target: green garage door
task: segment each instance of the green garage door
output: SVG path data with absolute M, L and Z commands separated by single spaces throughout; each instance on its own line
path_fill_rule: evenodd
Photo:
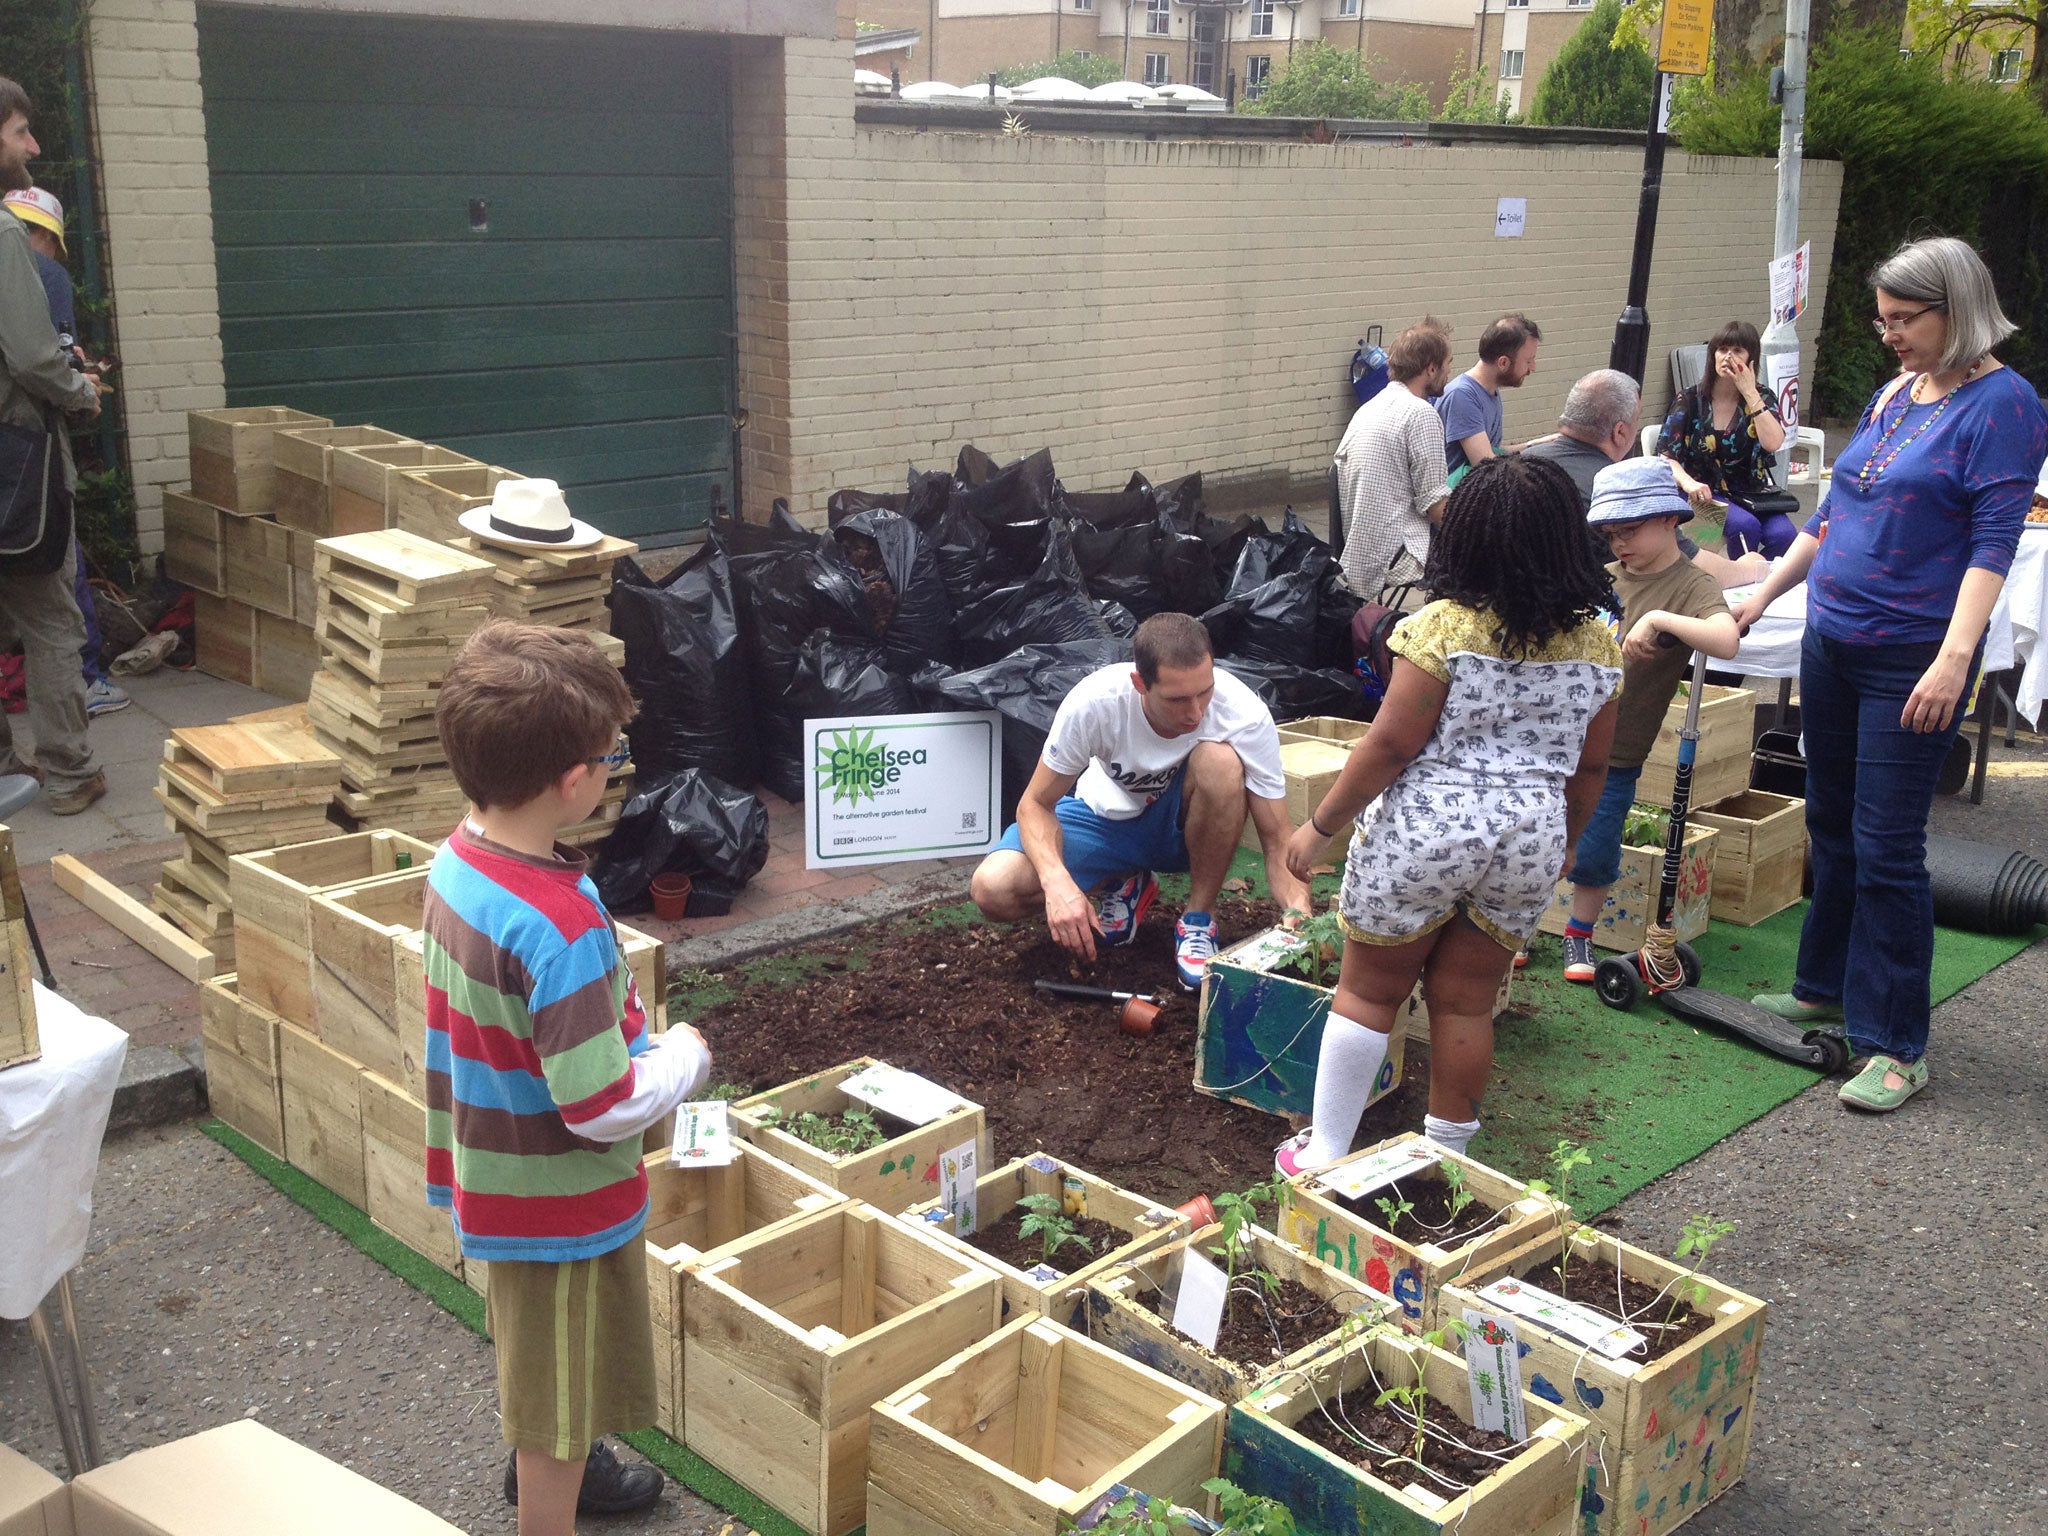
M 198 14 L 228 404 L 283 403 L 352 424 L 369 422 L 565 485 L 573 511 L 614 535 L 670 543 L 706 521 L 714 485 L 731 501 L 731 182 L 725 50 L 714 40 L 655 33 L 342 16 L 207 5 Z

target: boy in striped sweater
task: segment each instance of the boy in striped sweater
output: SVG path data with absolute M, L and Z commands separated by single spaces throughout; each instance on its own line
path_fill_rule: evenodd
M 464 1257 L 488 1262 L 487 1311 L 497 1357 L 502 1430 L 513 1451 L 505 1492 L 519 1507 L 519 1536 L 573 1536 L 576 1513 L 644 1508 L 661 1496 L 659 1470 L 621 1465 L 598 1437 L 653 1424 L 657 1410 L 645 1268 L 639 1241 L 649 1204 L 640 1135 L 702 1086 L 711 1065 L 702 1037 L 682 1023 L 657 1040 L 580 852 L 556 843 L 558 832 L 593 815 L 611 769 L 626 761 L 621 726 L 636 710 L 623 682 L 587 634 L 497 621 L 475 632 L 450 667 L 436 713 L 441 742 L 471 810 L 434 858 L 425 895 L 429 1202 L 451 1208 Z

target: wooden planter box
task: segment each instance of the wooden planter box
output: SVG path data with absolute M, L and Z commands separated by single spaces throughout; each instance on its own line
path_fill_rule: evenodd
M 977 1178 L 977 1216 L 982 1229 L 1013 1216 L 1023 1197 L 1042 1194 L 1059 1198 L 1068 1216 L 1105 1220 L 1129 1238 L 1113 1250 L 1091 1254 L 1069 1247 L 1054 1261 L 1076 1263 L 1074 1270 L 1042 1279 L 986 1253 L 957 1234 L 956 1218 L 936 1201 L 917 1204 L 902 1214 L 905 1220 L 922 1222 L 926 1230 L 1003 1278 L 1005 1323 L 1020 1315 L 1042 1315 L 1069 1325 L 1077 1320 L 1085 1289 L 1092 1280 L 1190 1229 L 1186 1216 L 1039 1152 Z
M 1617 1361 L 1524 1317 L 1512 1318 L 1524 1351 L 1521 1366 L 1527 1389 L 1588 1419 L 1594 1443 L 1604 1442 L 1605 1473 L 1589 1462 L 1581 1528 L 1590 1536 L 1657 1536 L 1678 1526 L 1742 1477 L 1749 1445 L 1767 1304 L 1702 1276 L 1715 1326 L 1653 1362 Z M 1514 1276 L 1554 1288 L 1555 1238 L 1528 1244 L 1487 1270 L 1445 1290 L 1444 1307 L 1449 1314 L 1470 1307 L 1499 1315 L 1510 1315 L 1476 1294 L 1483 1285 Z M 1684 1266 L 1583 1227 L 1593 1246 L 1575 1245 L 1573 1262 L 1612 1266 L 1618 1254 L 1623 1275 L 1661 1290 L 1684 1273 Z
M 322 656 L 311 625 L 259 612 L 256 627 L 255 687 L 265 692 L 304 703 L 309 698 L 312 679 L 318 672 Z
M 332 458 L 336 448 L 381 446 L 414 441 L 401 435 L 373 426 L 302 428 L 278 432 L 273 444 L 275 513 L 280 522 L 322 538 L 383 528 L 381 513 L 368 529 L 337 527 L 332 505 Z
M 5 925 L 5 964 L 10 974 L 0 980 L 0 1069 L 39 1059 L 41 1050 L 33 986 L 34 968 L 32 948 L 27 931 L 25 899 L 20 887 L 11 830 L 0 823 L 0 919 Z
M 1305 825 L 1348 761 L 1351 742 L 1317 736 L 1282 741 L 1280 749 L 1281 764 L 1285 775 L 1287 817 L 1293 828 Z M 1341 865 L 1349 849 L 1351 831 L 1349 823 L 1332 840 L 1323 860 Z M 1257 829 L 1248 814 L 1240 840 L 1241 846 L 1255 850 L 1261 847 Z
M 684 1427 L 688 1446 L 814 1536 L 841 1536 L 864 1523 L 871 1405 L 997 1329 L 1001 1295 L 999 1278 L 918 1230 L 858 1205 L 845 1203 L 738 1239 L 721 1258 L 684 1270 Z
M 1528 1441 L 1518 1454 L 1470 1490 L 1448 1499 L 1421 1478 L 1398 1487 L 1321 1448 L 1294 1429 L 1340 1390 L 1350 1402 L 1372 1403 L 1379 1387 L 1412 1385 L 1420 1376 L 1431 1396 L 1470 1423 L 1470 1384 L 1465 1358 L 1413 1341 L 1382 1334 L 1365 1338 L 1312 1363 L 1230 1408 L 1221 1473 L 1247 1492 L 1286 1504 L 1303 1531 L 1323 1536 L 1572 1536 L 1577 1528 L 1580 1483 L 1586 1458 L 1588 1430 L 1584 1420 L 1523 1392 Z
M 1610 888 L 1594 926 L 1593 943 L 1603 949 L 1627 953 L 1641 948 L 1657 908 L 1665 855 L 1663 847 L 1624 846 L 1621 853 L 1621 874 Z M 1713 880 L 1720 832 L 1689 818 L 1681 858 L 1680 879 L 1672 923 L 1678 939 L 1690 942 L 1705 933 L 1710 919 Z M 1553 902 L 1539 923 L 1540 932 L 1560 936 L 1565 932 L 1575 888 L 1567 880 L 1558 884 Z
M 273 439 L 280 430 L 332 427 L 332 420 L 277 405 L 193 411 L 188 414 L 188 441 L 192 495 L 227 511 L 248 514 L 268 514 L 275 508 Z
M 1749 788 L 1754 738 L 1756 696 L 1753 690 L 1709 684 L 1702 700 L 1690 798 L 1692 807 L 1709 806 Z M 1640 775 L 1635 796 L 1640 803 L 1669 808 L 1677 764 L 1678 735 L 1686 713 L 1687 699 L 1683 691 L 1674 697 Z
M 195 664 L 200 671 L 226 680 L 254 687 L 256 638 L 256 610 L 242 602 L 200 591 L 194 593 L 194 640 Z
M 279 1020 L 275 1014 L 239 998 L 234 974 L 210 979 L 201 984 L 201 1018 L 209 1104 L 213 1114 L 276 1157 L 287 1158 L 280 1063 Z
M 425 1135 L 427 1110 L 425 1104 L 374 1072 L 365 1070 L 360 1082 L 366 1209 L 374 1224 L 447 1272 L 460 1275 L 462 1263 L 450 1211 L 430 1205 L 426 1197 Z
M 164 573 L 172 580 L 219 598 L 225 591 L 224 549 L 224 522 L 234 515 L 193 495 L 187 490 L 166 488 L 163 494 Z
M 228 598 L 263 612 L 289 619 L 293 616 L 293 591 L 290 559 L 293 530 L 267 518 L 225 515 L 221 526 L 223 593 Z
M 1711 887 L 1711 918 L 1741 926 L 1752 926 L 1797 902 L 1802 893 L 1808 843 L 1803 800 L 1751 790 L 1691 815 L 1698 824 L 1721 833 L 1715 848 Z
M 1211 1225 L 1091 1280 L 1086 1290 L 1086 1328 L 1091 1339 L 1224 1403 L 1234 1403 L 1273 1379 L 1343 1344 L 1348 1318 L 1361 1312 L 1368 1323 L 1388 1317 L 1397 1307 L 1391 1296 L 1368 1292 L 1362 1283 L 1260 1228 L 1250 1229 L 1250 1253 L 1241 1268 L 1259 1268 L 1332 1300 L 1328 1333 L 1269 1365 L 1250 1367 L 1207 1350 L 1177 1330 L 1145 1298 L 1159 1294 L 1177 1295 L 1186 1254 L 1191 1249 L 1206 1259 L 1220 1242 L 1221 1225 Z M 1249 1297 L 1234 1304 L 1251 1305 Z
M 292 570 L 293 615 L 296 621 L 310 625 L 318 612 L 318 587 L 315 575 L 315 556 L 318 540 L 314 535 L 296 529 L 288 531 L 290 536 L 289 559 Z
M 435 851 L 431 845 L 401 833 L 370 831 L 239 856 L 231 861 L 230 887 L 234 912 L 240 995 L 287 1020 L 308 1028 L 314 1026 L 310 957 L 310 901 L 313 896 L 334 890 L 359 887 L 383 878 L 427 868 Z
M 405 1077 L 397 1001 L 397 965 L 393 942 L 420 927 L 428 870 L 421 868 L 364 885 L 310 896 L 308 932 L 314 1028 L 323 1041 L 394 1083 Z
M 279 1030 L 285 1153 L 289 1162 L 361 1210 L 368 1206 L 364 1167 L 361 1085 L 363 1066 L 292 1023 L 280 1021 Z
M 359 446 L 336 446 L 330 460 L 332 525 L 335 534 L 378 530 L 391 527 L 395 493 L 400 476 L 407 470 L 453 468 L 477 464 L 477 460 L 441 446 L 409 441 Z
M 999 1532 L 1006 1536 L 1064 1536 L 1095 1503 L 1120 1487 L 1196 1508 L 1207 1502 L 1201 1485 L 1214 1475 L 1221 1451 L 1224 1405 L 1040 1318 L 1024 1317 L 876 1404 L 871 1417 L 866 1522 L 870 1536 L 936 1536 L 943 1532 Z
M 1313 740 L 1333 743 L 1347 748 L 1368 734 L 1370 722 L 1339 717 L 1307 717 L 1279 725 L 1278 732 L 1283 745 L 1296 741 Z
M 684 1269 L 723 1257 L 734 1242 L 790 1219 L 842 1203 L 845 1197 L 742 1142 L 737 1160 L 721 1168 L 672 1166 L 666 1147 L 648 1151 L 644 1158 L 650 1186 L 650 1207 L 644 1234 L 654 1340 L 660 1427 L 675 1439 L 683 1439 L 683 1361 Z
M 1502 1214 L 1492 1225 L 1448 1250 L 1431 1243 L 1414 1244 L 1389 1234 L 1373 1221 L 1339 1204 L 1331 1183 L 1347 1165 L 1384 1150 L 1425 1142 L 1412 1131 L 1376 1144 L 1322 1170 L 1301 1174 L 1287 1185 L 1279 1224 L 1281 1237 L 1375 1290 L 1391 1294 L 1401 1307 L 1398 1320 L 1413 1333 L 1429 1332 L 1439 1325 L 1439 1294 L 1444 1284 L 1481 1273 L 1529 1241 L 1555 1230 L 1561 1209 L 1550 1197 L 1528 1193 L 1524 1184 L 1471 1159 L 1428 1145 L 1439 1161 L 1403 1178 L 1402 1183 L 1442 1182 L 1442 1162 L 1455 1161 L 1463 1170 L 1466 1189 Z
M 462 512 L 491 503 L 494 487 L 503 480 L 521 478 L 516 472 L 499 467 L 472 463 L 451 468 L 401 471 L 392 493 L 392 528 L 443 542 L 464 536 L 458 518 Z
M 790 1119 L 803 1112 L 832 1116 L 850 1108 L 871 1107 L 843 1092 L 838 1084 L 876 1062 L 871 1058 L 861 1058 L 736 1102 L 730 1110 L 735 1133 L 830 1187 L 893 1215 L 938 1194 L 939 1156 L 971 1140 L 977 1144 L 977 1163 L 992 1162 L 983 1108 L 961 1100 L 959 1108 L 868 1151 L 837 1157 L 761 1120 L 759 1111 L 772 1105 Z

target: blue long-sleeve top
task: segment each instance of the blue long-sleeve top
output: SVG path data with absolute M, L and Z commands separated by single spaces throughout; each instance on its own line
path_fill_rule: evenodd
M 1910 382 L 1880 408 L 1883 389 L 1874 395 L 1847 447 L 1835 460 L 1830 491 L 1805 529 L 1822 540 L 1809 576 L 1808 623 L 1824 637 L 1849 645 L 1939 642 L 1946 633 L 1966 569 L 2006 574 L 2048 451 L 2048 416 L 2035 389 L 2015 370 L 2003 367 L 1965 383 L 1928 428 L 1941 403 L 1912 404 Z M 1859 477 L 1867 464 L 1873 476 L 1867 487 Z

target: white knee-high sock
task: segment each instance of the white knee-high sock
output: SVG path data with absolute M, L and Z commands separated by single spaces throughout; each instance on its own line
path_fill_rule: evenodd
M 1446 1150 L 1460 1154 L 1465 1153 L 1471 1140 L 1481 1128 L 1481 1122 L 1476 1119 L 1465 1122 L 1455 1122 L 1441 1119 L 1433 1114 L 1426 1114 L 1424 1132 L 1426 1138 Z
M 1329 1015 L 1322 1037 L 1315 1083 L 1311 1140 L 1300 1156 L 1300 1162 L 1311 1167 L 1334 1162 L 1347 1155 L 1369 1096 L 1389 1050 L 1389 1036 L 1333 1012 Z

